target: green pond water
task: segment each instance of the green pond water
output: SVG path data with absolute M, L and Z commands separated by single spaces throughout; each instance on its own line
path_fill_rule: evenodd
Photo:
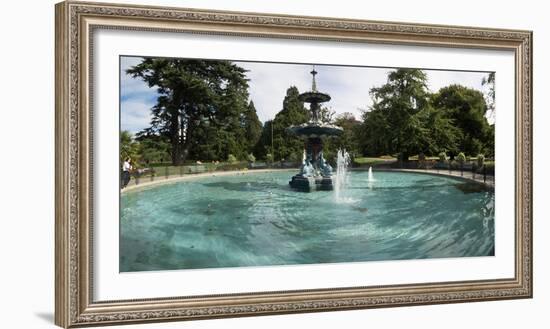
M 253 173 L 242 175 L 201 178 L 126 192 L 121 195 L 120 212 L 120 272 L 138 271 L 329 263 L 455 257 L 494 256 L 494 193 L 478 184 L 457 179 L 424 174 L 374 171 L 374 181 L 368 181 L 368 172 L 352 172 L 348 174 L 348 185 L 344 191 L 322 191 L 303 193 L 291 190 L 287 184 L 293 172 Z

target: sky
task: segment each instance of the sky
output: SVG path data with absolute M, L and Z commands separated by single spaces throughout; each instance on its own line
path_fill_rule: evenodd
M 346 112 L 352 112 L 357 119 L 361 118 L 362 110 L 366 110 L 373 103 L 368 91 L 374 87 L 378 87 L 387 82 L 387 74 L 394 69 L 386 68 L 316 65 L 315 69 L 318 73 L 316 77 L 317 90 L 331 95 L 331 101 L 323 104 L 338 114 Z M 250 62 L 233 61 L 248 71 L 246 75 L 249 80 L 249 87 L 250 99 L 254 102 L 260 121 L 264 122 L 270 120 L 281 110 L 286 91 L 291 86 L 296 86 L 300 92 L 311 90 L 312 78 L 310 73 L 312 66 L 308 64 L 297 64 Z M 121 129 L 136 133 L 149 126 L 151 109 L 156 103 L 157 96 L 156 87 L 150 88 L 140 78 L 133 78 L 125 73 L 127 69 L 141 62 L 142 57 L 129 57 L 121 56 L 120 75 L 121 80 L 120 93 Z M 458 84 L 485 92 L 487 87 L 482 86 L 482 79 L 487 76 L 489 72 L 473 72 L 430 70 L 424 70 L 428 77 L 428 87 L 431 92 L 435 92 L 441 88 L 453 84 Z

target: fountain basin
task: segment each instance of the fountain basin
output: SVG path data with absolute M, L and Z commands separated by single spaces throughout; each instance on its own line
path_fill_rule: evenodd
M 342 134 L 343 130 L 342 128 L 334 125 L 319 123 L 306 123 L 304 124 L 290 127 L 289 130 L 293 133 L 300 136 L 311 137 L 321 137 L 334 136 Z
M 336 192 L 297 193 L 288 187 L 288 172 L 272 172 L 241 175 L 194 178 L 185 181 L 122 192 L 120 204 L 120 272 L 139 271 L 330 263 L 388 260 L 481 256 L 494 255 L 494 194 L 491 190 L 463 188 L 470 183 L 460 179 L 424 174 L 397 172 L 376 172 L 376 181 L 368 182 L 368 172 L 349 172 L 349 185 L 336 198 Z
M 317 91 L 308 91 L 310 92 L 306 92 L 299 95 L 299 99 L 304 102 L 315 103 L 322 103 L 327 102 L 331 100 L 331 98 L 328 94 L 319 92 Z

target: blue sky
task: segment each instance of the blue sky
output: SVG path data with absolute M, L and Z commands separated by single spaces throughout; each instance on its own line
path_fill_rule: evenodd
M 317 65 L 316 69 L 319 73 L 317 77 L 317 90 L 330 94 L 331 101 L 324 104 L 337 113 L 350 112 L 360 119 L 361 110 L 367 109 L 372 103 L 369 93 L 371 88 L 380 86 L 386 82 L 388 73 L 392 69 L 380 68 Z M 262 122 L 272 119 L 278 111 L 282 110 L 282 103 L 288 87 L 294 85 L 302 92 L 311 89 L 311 65 L 246 62 L 234 62 L 248 71 L 250 99 L 254 102 L 259 117 Z M 155 88 L 150 88 L 142 80 L 133 78 L 125 73 L 127 69 L 139 63 L 143 59 L 139 57 L 121 57 L 120 73 L 121 81 L 120 109 L 121 113 L 121 129 L 135 133 L 149 126 L 151 109 L 156 103 L 157 93 Z M 489 73 L 425 70 L 428 76 L 429 88 L 432 92 L 451 84 L 458 84 L 484 91 L 481 80 Z

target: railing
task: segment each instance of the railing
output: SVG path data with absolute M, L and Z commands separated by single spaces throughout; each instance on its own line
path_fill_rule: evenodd
M 489 184 L 494 186 L 494 165 L 487 165 L 485 164 L 479 167 L 476 161 L 467 161 L 461 162 L 454 160 L 455 161 L 423 160 L 400 161 L 396 160 L 380 164 L 372 164 L 372 168 L 385 169 L 403 169 L 450 175 L 451 176 L 462 177 Z M 366 164 L 359 166 L 364 169 L 370 166 Z
M 272 163 L 258 162 L 250 163 L 242 161 L 234 163 L 204 163 L 190 164 L 179 166 L 160 166 L 156 165 L 150 167 L 137 169 L 131 172 L 127 184 L 124 183 L 125 175 L 121 172 L 121 187 L 127 187 L 152 182 L 199 174 L 219 172 L 267 169 L 275 169 L 298 168 L 299 164 L 291 162 L 278 162 Z
M 404 169 L 418 169 L 438 173 L 447 174 L 453 176 L 458 176 L 486 183 L 494 184 L 494 166 L 489 166 L 485 164 L 479 166 L 477 162 L 469 161 L 445 161 L 423 160 L 417 160 L 419 161 L 401 163 L 400 166 Z

